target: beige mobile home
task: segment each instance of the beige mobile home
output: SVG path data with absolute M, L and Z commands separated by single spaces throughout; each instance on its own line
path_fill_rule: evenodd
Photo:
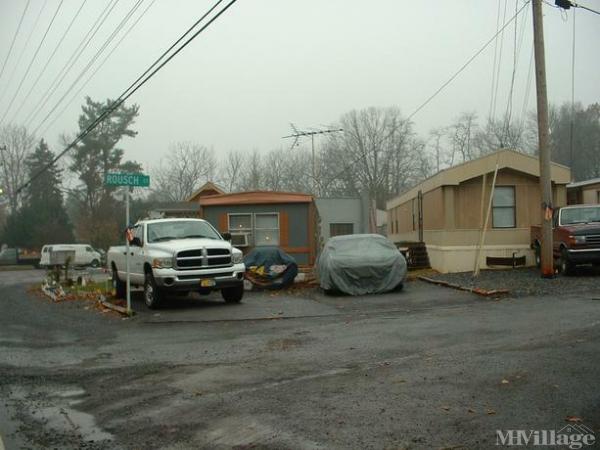
M 528 265 L 534 264 L 534 256 L 530 246 L 530 226 L 541 223 L 541 199 L 539 185 L 539 162 L 537 157 L 527 155 L 511 150 L 502 150 L 485 156 L 441 171 L 410 190 L 387 203 L 388 223 L 388 238 L 397 243 L 422 242 L 426 244 L 431 266 L 442 273 L 474 270 L 475 256 L 489 201 L 494 172 L 497 164 L 498 171 L 485 241 L 481 254 L 481 268 L 486 268 L 486 256 L 498 257 L 525 256 Z M 566 186 L 571 179 L 570 168 L 552 162 L 551 171 L 554 207 L 565 206 L 567 201 Z

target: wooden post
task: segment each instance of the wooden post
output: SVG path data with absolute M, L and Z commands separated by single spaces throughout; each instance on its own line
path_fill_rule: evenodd
M 481 251 L 485 241 L 485 236 L 488 226 L 490 213 L 492 208 L 493 198 L 499 165 L 497 161 L 496 165 L 493 178 L 490 194 L 487 211 L 485 218 L 484 224 L 480 236 L 480 240 L 476 254 L 475 270 L 474 271 L 473 277 L 477 277 L 479 275 L 480 267 L 480 257 Z
M 534 46 L 536 74 L 537 109 L 539 149 L 540 181 L 541 203 L 542 231 L 541 254 L 541 276 L 545 278 L 552 278 L 554 274 L 553 247 L 552 222 L 552 194 L 550 160 L 548 107 L 545 63 L 542 5 L 542 0 L 532 0 L 533 16 Z

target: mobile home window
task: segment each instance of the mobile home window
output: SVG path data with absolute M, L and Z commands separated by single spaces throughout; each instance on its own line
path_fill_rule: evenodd
M 338 236 L 343 235 L 349 235 L 354 233 L 353 223 L 330 223 L 330 237 Z
M 233 235 L 237 235 L 244 234 L 248 236 L 247 241 L 249 243 L 251 243 L 252 229 L 252 214 L 228 214 L 228 226 L 229 232 Z
M 494 188 L 493 203 L 492 222 L 494 228 L 513 228 L 516 226 L 515 209 L 515 190 L 514 186 L 498 186 Z
M 279 245 L 279 217 L 278 213 L 257 213 L 255 216 L 255 246 L 266 246 L 271 245 L 275 246 Z

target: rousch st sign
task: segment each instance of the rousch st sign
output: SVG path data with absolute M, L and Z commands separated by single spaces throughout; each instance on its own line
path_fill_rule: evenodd
M 109 186 L 121 186 L 144 187 L 149 187 L 150 183 L 150 177 L 147 175 L 131 173 L 107 173 L 105 177 L 105 184 Z

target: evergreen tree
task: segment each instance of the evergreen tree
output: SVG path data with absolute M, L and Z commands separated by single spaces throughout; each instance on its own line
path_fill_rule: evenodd
M 34 151 L 25 161 L 29 178 L 34 178 L 26 190 L 23 207 L 9 217 L 6 225 L 4 239 L 10 245 L 38 249 L 47 244 L 73 242 L 72 227 L 66 211 L 61 190 L 61 171 L 53 161 L 55 156 L 49 149 L 43 138 Z
M 138 105 L 128 107 L 122 104 L 81 140 L 72 152 L 72 162 L 69 169 L 78 176 L 82 186 L 75 192 L 78 204 L 76 218 L 76 233 L 79 238 L 98 247 L 105 248 L 118 241 L 123 225 L 120 215 L 115 215 L 115 211 L 121 210 L 120 203 L 113 196 L 117 188 L 112 186 L 105 186 L 104 181 L 106 173 L 116 171 L 141 172 L 141 167 L 137 162 L 123 161 L 124 151 L 116 146 L 123 137 L 134 137 L 138 133 L 131 128 L 138 114 Z M 101 115 L 113 103 L 110 99 L 105 102 L 96 102 L 87 97 L 79 119 L 79 128 L 82 132 Z

